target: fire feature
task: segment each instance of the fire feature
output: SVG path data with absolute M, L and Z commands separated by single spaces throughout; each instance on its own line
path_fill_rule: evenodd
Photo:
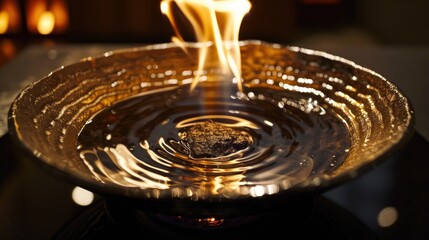
M 194 29 L 198 42 L 205 44 L 213 44 L 215 47 L 215 52 L 210 52 L 210 48 L 207 46 L 202 47 L 199 54 L 199 59 L 198 72 L 202 72 L 205 67 L 205 62 L 207 58 L 215 58 L 218 63 L 222 73 L 228 75 L 232 75 L 239 91 L 242 91 L 241 78 L 241 65 L 240 48 L 238 40 L 240 26 L 243 18 L 250 9 L 251 5 L 249 1 L 245 0 L 229 0 L 225 1 L 207 0 L 202 1 L 194 0 L 163 0 L 161 3 L 161 11 L 167 15 L 175 30 L 176 36 L 171 39 L 182 47 L 184 41 L 179 32 L 172 13 L 171 4 L 176 3 L 192 25 Z M 191 89 L 195 88 L 200 79 L 198 74 L 191 85 Z
M 194 220 L 203 219 L 205 223 L 223 223 L 223 219 L 240 218 L 244 215 L 275 209 L 273 203 L 287 204 L 292 199 L 300 201 L 303 194 L 314 194 L 354 177 L 402 145 L 412 132 L 414 113 L 407 98 L 396 87 L 381 76 L 348 60 L 319 51 L 257 41 L 230 41 L 208 38 L 204 42 L 190 43 L 186 42 L 152 45 L 136 49 L 107 53 L 97 58 L 90 58 L 60 69 L 48 75 L 24 90 L 12 104 L 9 119 L 10 133 L 40 161 L 68 177 L 102 193 L 147 211 Z M 226 2 L 202 1 L 178 1 L 174 3 L 183 4 L 201 29 L 206 24 L 195 11 L 211 14 L 217 22 Z M 209 147 L 204 147 L 200 157 L 190 150 L 190 143 L 209 131 L 209 142 L 227 142 L 235 136 L 242 147 L 223 150 L 228 153 L 205 154 Z M 208 31 L 210 37 L 221 36 L 214 31 Z M 186 5 L 195 2 L 201 9 Z M 232 6 L 243 1 L 231 1 Z M 170 9 L 164 6 L 163 11 Z

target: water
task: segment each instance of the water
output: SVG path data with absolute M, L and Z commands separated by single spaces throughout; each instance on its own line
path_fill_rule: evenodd
M 340 166 L 347 155 L 350 144 L 349 132 L 346 126 L 334 112 L 324 108 L 315 100 L 295 92 L 280 91 L 261 85 L 257 85 L 245 88 L 243 92 L 232 94 L 222 90 L 215 84 L 201 84 L 190 93 L 188 86 L 166 87 L 123 100 L 97 113 L 84 127 L 79 134 L 77 147 L 81 157 L 96 178 L 102 182 L 112 182 L 124 187 L 148 190 L 147 198 L 182 197 L 198 200 L 202 198 L 223 197 L 231 198 L 244 195 L 259 196 L 276 193 L 314 177 L 330 173 Z M 240 149 L 211 157 L 194 155 L 189 144 L 180 137 L 191 127 L 209 120 L 224 127 L 244 134 L 250 138 L 249 144 Z

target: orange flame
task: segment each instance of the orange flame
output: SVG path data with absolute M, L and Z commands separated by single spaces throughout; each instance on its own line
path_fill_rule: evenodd
M 21 24 L 21 18 L 17 1 L 13 0 L 4 0 L 2 1 L 0 0 L 0 34 L 10 33 L 14 33 L 19 32 Z
M 161 12 L 169 18 L 175 32 L 176 36 L 172 38 L 172 41 L 177 43 L 183 47 L 184 41 L 179 32 L 172 15 L 171 3 L 174 1 L 187 18 L 193 27 L 198 41 L 206 44 L 200 49 L 199 56 L 198 73 L 191 85 L 191 90 L 194 89 L 199 81 L 200 74 L 204 68 L 208 54 L 208 47 L 212 44 L 215 46 L 218 60 L 222 72 L 226 74 L 231 73 L 235 79 L 239 91 L 242 91 L 241 76 L 241 64 L 240 49 L 238 39 L 240 26 L 243 18 L 251 8 L 251 3 L 247 0 L 162 0 L 161 5 Z
M 48 1 L 44 0 L 27 0 L 26 12 L 27 16 L 27 28 L 30 33 L 46 35 L 47 34 L 60 34 L 66 32 L 68 27 L 68 18 L 67 7 L 64 0 L 52 0 Z
M 0 11 L 0 34 L 3 34 L 7 32 L 9 25 L 9 18 L 10 20 L 9 13 L 6 11 Z
M 46 11 L 41 14 L 37 23 L 37 29 L 40 34 L 45 35 L 49 34 L 53 31 L 55 24 L 55 18 L 54 14 L 50 11 Z

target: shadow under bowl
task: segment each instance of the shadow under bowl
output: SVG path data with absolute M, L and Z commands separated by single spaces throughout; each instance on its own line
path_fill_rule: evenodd
M 318 51 L 258 41 L 241 41 L 243 94 L 224 89 L 220 92 L 204 92 L 204 87 L 214 87 L 210 79 L 219 75 L 215 63 L 208 62 L 202 74 L 204 81 L 196 91 L 199 95 L 188 101 L 179 97 L 188 89 L 197 72 L 200 44 L 186 43 L 187 53 L 172 43 L 152 45 L 139 48 L 114 51 L 60 68 L 25 88 L 12 103 L 8 119 L 10 134 L 38 163 L 69 181 L 106 197 L 114 202 L 133 203 L 147 211 L 176 215 L 201 216 L 237 216 L 274 208 L 289 203 L 298 203 L 303 196 L 314 195 L 359 176 L 397 151 L 411 138 L 414 125 L 414 113 L 409 100 L 396 86 L 378 74 L 341 57 Z M 284 148 L 266 147 L 263 156 L 253 157 L 247 162 L 240 162 L 246 153 L 233 157 L 211 159 L 183 158 L 179 161 L 173 157 L 189 154 L 186 149 L 173 149 L 181 140 L 163 138 L 163 143 L 145 142 L 138 138 L 151 131 L 168 122 L 150 121 L 137 127 L 137 133 L 132 119 L 121 119 L 124 128 L 128 122 L 132 133 L 125 133 L 137 144 L 121 144 L 121 136 L 98 133 L 97 124 L 90 129 L 86 138 L 81 136 L 87 126 L 105 109 L 110 109 L 110 115 L 100 120 L 106 129 L 114 124 L 108 119 L 116 117 L 112 107 L 118 104 L 138 106 L 138 102 L 127 103 L 140 98 L 160 104 L 150 103 L 167 120 L 170 113 L 179 115 L 173 124 L 183 123 L 190 116 L 197 119 L 207 116 L 233 115 L 224 124 L 236 123 L 236 115 L 247 111 L 245 106 L 233 111 L 222 108 L 190 113 L 187 117 L 175 112 L 169 96 L 174 96 L 187 104 L 197 104 L 200 110 L 206 104 L 232 99 L 243 102 L 258 110 L 254 102 L 264 102 L 266 112 L 260 112 L 266 119 L 254 120 L 258 114 L 246 114 L 245 121 L 260 121 L 250 130 L 256 133 L 260 130 L 274 138 L 272 144 L 286 145 Z M 340 136 L 330 129 L 330 124 L 317 120 L 327 114 L 348 133 Z M 347 143 L 338 155 L 324 150 L 342 143 Z M 148 109 L 134 108 L 132 112 L 145 112 L 135 117 L 149 116 Z M 95 145 L 85 153 L 82 142 Z M 305 148 L 308 140 L 316 150 Z M 101 137 L 106 146 L 96 146 Z M 287 114 L 291 112 L 299 116 L 289 118 Z M 281 113 L 269 114 L 271 108 Z M 281 116 L 289 119 L 282 124 Z M 112 135 L 116 142 L 109 145 Z M 302 138 L 297 137 L 309 133 L 313 134 Z M 307 131 L 302 124 L 314 130 Z M 144 101 L 141 106 L 150 104 Z

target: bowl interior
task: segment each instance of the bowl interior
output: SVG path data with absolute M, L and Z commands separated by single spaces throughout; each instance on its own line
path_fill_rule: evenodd
M 205 177 L 188 180 L 177 177 L 181 172 L 144 169 L 134 172 L 131 177 L 126 174 L 126 167 L 99 167 L 95 161 L 81 152 L 82 142 L 79 136 L 96 115 L 115 104 L 150 94 L 159 94 L 165 90 L 188 89 L 198 66 L 198 55 L 201 45 L 187 42 L 187 52 L 173 44 L 162 44 L 111 52 L 98 57 L 88 58 L 74 64 L 60 68 L 24 89 L 10 107 L 9 128 L 13 137 L 40 163 L 77 184 L 95 192 L 144 199 L 172 199 L 177 198 L 206 201 L 240 199 L 287 193 L 325 189 L 358 176 L 402 146 L 409 138 L 413 130 L 413 111 L 410 102 L 398 88 L 378 74 L 345 59 L 322 52 L 255 41 L 242 41 L 241 45 L 242 73 L 244 92 L 240 95 L 227 91 L 227 96 L 240 96 L 247 101 L 257 100 L 256 88 L 281 94 L 269 103 L 282 109 L 290 108 L 303 115 L 310 114 L 322 115 L 327 112 L 336 119 L 335 123 L 341 125 L 348 131 L 343 140 L 348 144 L 336 157 L 342 157 L 334 167 L 320 172 L 310 168 L 305 176 L 279 174 L 276 178 L 253 174 L 257 170 L 246 168 L 240 171 L 241 178 L 237 180 L 235 175 L 219 173 L 213 169 L 208 179 L 205 169 L 192 174 Z M 321 149 L 316 156 L 303 156 L 309 158 L 318 158 L 319 162 L 335 163 L 335 154 L 325 154 L 322 149 L 342 143 L 341 137 L 325 131 L 319 139 L 316 131 L 310 140 Z M 210 97 L 210 93 L 203 94 L 203 86 L 211 86 L 210 79 L 218 74 L 215 62 L 207 62 L 200 96 Z M 150 179 L 153 174 L 162 175 L 142 182 L 132 181 L 134 173 Z M 200 163 L 195 158 L 190 167 L 197 169 Z M 297 132 L 289 136 L 289 140 L 299 133 L 299 128 L 294 128 Z M 280 165 L 272 158 L 270 165 Z M 90 143 L 95 140 L 85 138 L 84 142 Z M 316 128 L 317 122 L 307 124 Z M 145 158 L 139 164 L 145 165 Z M 177 178 L 169 178 L 171 173 Z M 195 179 L 199 179 L 198 184 L 194 184 Z

